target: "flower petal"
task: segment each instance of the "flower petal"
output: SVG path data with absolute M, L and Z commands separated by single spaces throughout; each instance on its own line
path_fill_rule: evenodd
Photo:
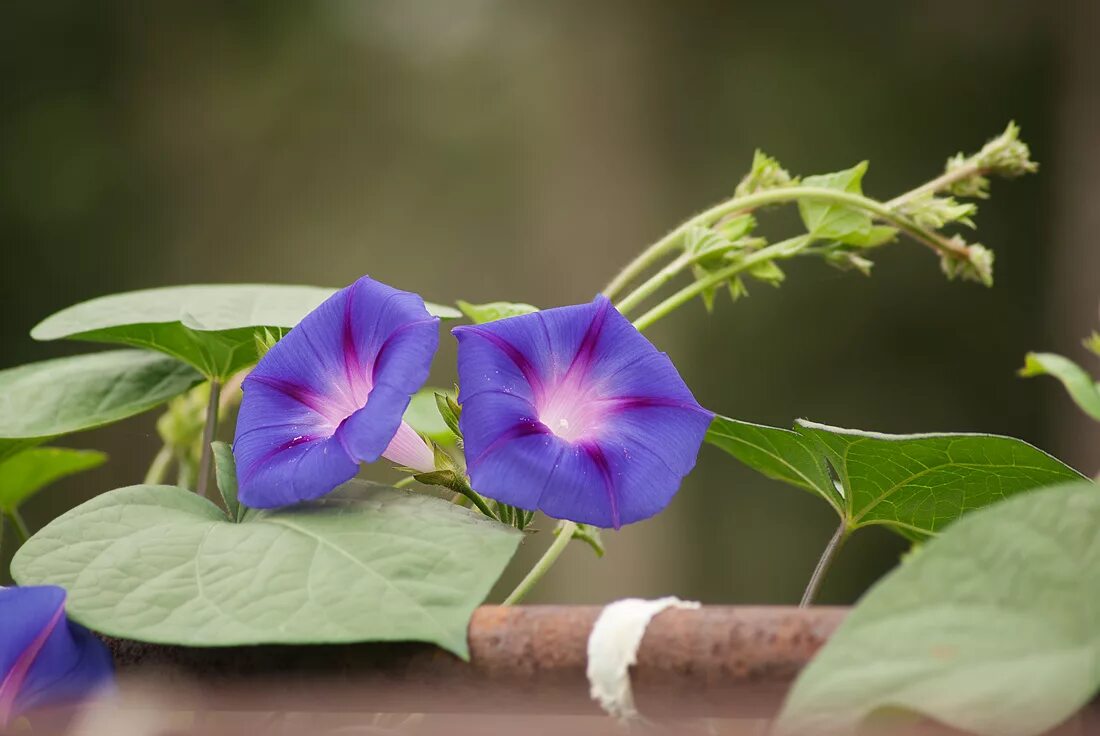
M 22 588 L 0 588 L 0 618 L 4 623 L 3 635 L 0 639 L 0 729 L 17 713 L 43 705 L 79 699 L 110 683 L 113 670 L 110 654 L 102 643 L 84 628 L 68 622 L 64 616 L 65 591 L 53 586 Z
M 377 460 L 395 436 L 410 398 L 426 379 L 438 344 L 438 319 L 429 315 L 421 298 L 364 277 L 325 301 L 271 349 L 243 383 L 244 397 L 238 417 L 234 449 L 238 467 L 239 495 L 244 505 L 269 508 L 316 498 L 355 476 L 359 462 Z
M 317 498 L 355 477 L 359 469 L 359 463 L 350 457 L 342 444 L 337 439 L 298 434 L 286 440 L 283 432 L 249 432 L 235 440 L 233 451 L 238 463 L 238 496 L 241 503 L 249 508 L 275 508 Z
M 483 452 L 478 462 L 470 467 L 471 485 L 484 495 L 513 506 L 528 509 L 538 509 L 540 498 L 563 452 L 567 449 L 564 442 L 548 433 L 534 430 L 529 426 L 517 425 L 512 432 Z

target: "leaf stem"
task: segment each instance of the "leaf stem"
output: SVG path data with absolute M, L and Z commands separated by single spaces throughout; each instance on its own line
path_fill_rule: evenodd
M 805 608 L 813 602 L 826 575 L 848 534 L 847 520 L 842 519 L 836 531 L 824 549 L 805 589 L 799 604 L 799 608 Z
M 212 467 L 212 449 L 211 444 L 214 440 L 218 424 L 219 402 L 221 383 L 213 378 L 210 382 L 210 394 L 206 414 L 206 419 L 203 431 L 201 453 L 196 488 L 196 494 L 206 498 L 208 482 Z
M 172 448 L 167 444 L 163 445 L 154 458 L 146 474 L 143 482 L 147 485 L 157 485 L 163 483 L 165 477 L 169 466 L 174 456 Z
M 574 522 L 567 521 L 562 524 L 557 537 L 539 560 L 512 592 L 504 601 L 503 605 L 514 605 L 522 601 L 554 564 L 571 540 L 577 528 Z
M 13 508 L 6 513 L 19 539 L 20 545 L 26 543 L 31 536 L 28 528 L 24 520 L 18 510 Z

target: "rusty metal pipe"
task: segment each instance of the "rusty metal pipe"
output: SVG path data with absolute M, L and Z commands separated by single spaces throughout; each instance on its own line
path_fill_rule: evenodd
M 470 662 L 465 662 L 433 646 L 411 643 L 332 646 L 200 648 L 165 646 L 118 640 L 109 641 L 123 678 L 147 680 L 154 671 L 180 695 L 201 700 L 201 707 L 266 710 L 275 702 L 288 709 L 337 711 L 406 712 L 559 713 L 594 714 L 598 711 L 587 695 L 586 641 L 601 608 L 594 606 L 485 606 L 476 611 L 469 628 Z M 642 642 L 632 674 L 637 704 L 643 713 L 656 716 L 768 716 L 774 712 L 793 679 L 836 628 L 848 610 L 843 608 L 743 607 L 709 606 L 696 610 L 667 610 L 652 621 Z

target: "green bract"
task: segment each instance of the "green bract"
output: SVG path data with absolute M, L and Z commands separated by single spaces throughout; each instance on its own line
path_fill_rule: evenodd
M 778 734 L 852 734 L 867 717 L 904 708 L 963 731 L 992 736 L 1029 736 L 1049 731 L 1090 700 L 1100 684 L 1100 546 L 1096 541 L 1100 522 L 1100 489 L 1092 483 L 1080 483 L 1032 492 L 970 515 L 910 556 L 902 565 L 872 588 L 795 683 L 777 725 Z M 883 722 L 873 733 L 895 732 Z
M 22 585 L 55 584 L 68 590 L 67 612 L 74 620 L 107 635 L 160 643 L 202 646 L 416 640 L 435 643 L 463 657 L 467 655 L 466 630 L 469 618 L 511 558 L 521 534 L 439 498 L 353 481 L 317 502 L 276 511 L 250 511 L 241 523 L 232 523 L 216 505 L 183 489 L 165 486 L 133 486 L 105 493 L 57 518 L 20 549 L 12 563 L 12 576 Z
M 216 480 L 219 492 L 225 506 L 228 517 L 231 521 L 238 522 L 242 520 L 246 508 L 241 505 L 238 499 L 238 486 L 236 466 L 231 446 L 225 442 L 218 441 L 211 444 L 215 468 Z
M 201 376 L 188 366 L 168 357 L 135 350 L 118 350 L 38 362 L 0 371 L 0 460 L 53 437 L 98 427 L 144 412 L 184 392 L 201 380 Z
M 223 380 L 258 360 L 256 330 L 263 327 L 282 332 L 292 328 L 307 314 L 334 293 L 334 289 L 306 286 L 242 284 L 176 286 L 136 291 L 102 297 L 72 306 L 49 317 L 32 330 L 31 336 L 39 340 L 72 339 L 129 345 L 164 352 L 192 365 L 209 378 Z M 456 318 L 462 315 L 451 307 L 427 304 L 430 313 L 443 318 Z
M 24 501 L 49 484 L 64 477 L 100 466 L 107 460 L 106 454 L 96 451 L 59 448 L 32 448 L 16 454 L 0 462 L 0 512 L 9 513 L 16 510 Z
M 971 434 L 935 434 L 891 435 L 836 428 L 799 419 L 793 431 L 742 422 L 718 416 L 708 432 L 707 440 L 767 476 L 809 490 L 825 499 L 837 511 L 849 531 L 869 525 L 885 525 L 913 540 L 934 534 L 966 512 L 1020 493 L 1064 481 L 1083 479 L 1081 474 L 1058 460 L 1021 440 L 993 435 Z
M 414 430 L 439 444 L 446 445 L 453 445 L 458 438 L 441 415 L 437 403 L 436 393 L 453 398 L 456 392 L 438 388 L 423 388 L 412 396 L 403 418 Z

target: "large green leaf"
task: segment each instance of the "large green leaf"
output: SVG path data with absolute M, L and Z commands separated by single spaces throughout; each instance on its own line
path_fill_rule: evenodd
M 44 487 L 64 477 L 100 466 L 107 460 L 106 454 L 96 451 L 59 448 L 31 448 L 0 462 L 0 512 L 13 512 L 28 498 Z
M 851 529 L 882 523 L 914 539 L 933 534 L 965 513 L 1017 494 L 1064 481 L 1081 480 L 1083 476 L 1057 459 L 1021 440 L 1002 436 L 978 434 L 932 434 L 892 435 L 843 429 L 801 420 L 795 425 L 799 433 L 813 439 L 838 476 L 845 495 L 845 516 Z
M 1076 404 L 1093 419 L 1100 421 L 1100 385 L 1085 370 L 1069 359 L 1059 355 L 1048 353 L 1029 353 L 1026 357 L 1025 367 L 1020 371 L 1020 376 L 1029 377 L 1044 375 L 1050 375 L 1061 382 Z
M 155 350 L 171 355 L 192 365 L 209 377 L 224 379 L 257 360 L 255 333 L 258 328 L 286 331 L 293 327 L 307 314 L 334 293 L 335 289 L 309 286 L 245 284 L 217 284 L 177 286 L 142 290 L 101 297 L 72 306 L 49 317 L 32 330 L 31 336 L 39 340 L 72 339 L 123 344 Z M 450 307 L 428 304 L 429 311 L 443 318 L 457 318 L 462 314 Z
M 38 362 L 0 371 L 0 460 L 53 437 L 102 426 L 146 411 L 184 392 L 202 379 L 192 368 L 169 357 L 136 350 L 118 350 Z
M 724 450 L 745 464 L 766 476 L 810 491 L 822 497 L 839 512 L 843 513 L 843 498 L 837 491 L 821 454 L 812 440 L 794 431 L 739 421 L 718 415 L 707 430 L 706 441 Z
M 778 734 L 851 734 L 870 717 L 881 718 L 902 708 L 967 732 L 1000 736 L 1027 736 L 1047 732 L 1089 701 L 1100 686 L 1100 594 L 1100 488 L 1088 482 L 1035 491 L 972 514 L 923 547 L 868 592 L 792 687 L 778 724 Z
M 54 520 L 20 549 L 12 563 L 12 576 L 21 584 L 56 584 L 68 590 L 67 612 L 75 620 L 104 634 L 146 641 L 197 646 L 415 640 L 432 642 L 465 657 L 467 622 L 514 553 L 521 535 L 516 531 L 436 497 L 354 481 L 315 503 L 273 511 L 250 511 L 241 523 L 232 523 L 216 505 L 180 488 L 163 486 L 134 486 L 105 493 Z
M 817 493 L 834 507 L 850 531 L 869 525 L 885 525 L 913 540 L 931 536 L 964 513 L 1028 490 L 1084 477 L 1060 461 L 1021 440 L 993 435 L 971 434 L 935 434 L 893 435 L 838 428 L 799 419 L 794 432 L 716 417 L 706 439 L 764 475 Z M 838 481 L 834 482 L 828 468 L 834 472 Z

